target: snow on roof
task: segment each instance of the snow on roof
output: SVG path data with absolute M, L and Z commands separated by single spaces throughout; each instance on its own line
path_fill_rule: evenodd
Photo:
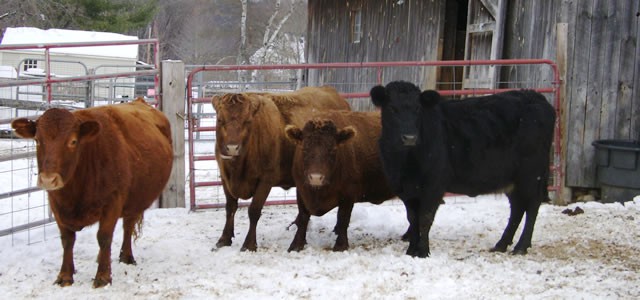
M 138 40 L 137 36 L 130 36 L 114 33 L 72 30 L 62 29 L 51 29 L 43 30 L 38 28 L 28 27 L 16 27 L 14 28 L 6 28 L 0 45 L 31 44 L 85 42 L 122 41 L 129 40 Z M 138 49 L 138 45 L 123 45 L 121 46 L 103 46 L 87 47 L 65 48 L 57 48 L 51 49 L 51 53 L 61 53 L 111 57 L 130 58 L 137 59 Z

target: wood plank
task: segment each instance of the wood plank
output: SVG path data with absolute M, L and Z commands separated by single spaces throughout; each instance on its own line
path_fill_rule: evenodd
M 568 40 L 568 23 L 559 23 L 556 25 L 557 51 L 556 61 L 558 68 L 559 75 L 562 83 L 559 88 L 560 90 L 560 100 L 561 106 L 566 100 L 566 94 L 567 62 Z M 567 136 L 566 129 L 566 109 L 562 108 L 560 116 L 557 116 L 560 125 L 561 139 L 561 157 L 554 157 L 555 161 L 560 161 L 561 165 L 561 170 L 566 173 L 566 157 L 567 153 L 566 136 Z M 571 202 L 571 191 L 565 188 L 565 180 L 559 182 L 561 190 L 557 192 L 553 201 L 555 205 L 565 205 Z
M 632 111 L 631 116 L 631 120 L 630 139 L 640 140 L 640 62 L 640 45 L 637 44 L 637 41 L 640 41 L 640 19 L 636 14 L 635 36 L 635 40 L 636 50 L 634 63 L 635 67 L 633 81 L 633 94 L 631 98 L 632 100 L 631 106 Z M 630 12 L 636 11 L 636 12 L 640 11 L 640 7 L 639 9 L 637 1 L 635 4 L 636 9 Z
M 600 67 L 602 69 L 599 74 L 602 74 L 600 87 L 594 86 L 595 90 L 601 94 L 600 122 L 599 133 L 596 139 L 612 139 L 615 135 L 615 128 L 617 108 L 617 102 L 618 84 L 620 68 L 621 31 L 626 30 L 619 26 L 618 21 L 622 11 L 617 11 L 616 3 L 621 2 L 616 0 L 605 3 L 606 7 L 603 7 L 604 19 L 602 40 L 598 43 L 601 51 L 600 52 L 602 59 Z
M 634 135 L 634 123 L 633 123 L 634 111 L 637 118 L 639 102 L 634 102 L 638 96 L 637 91 L 640 87 L 638 79 L 640 75 L 638 68 L 638 59 L 640 59 L 636 52 L 640 48 L 637 44 L 639 31 L 640 29 L 638 25 L 639 20 L 634 13 L 640 10 L 640 2 L 630 2 L 617 3 L 616 11 L 620 12 L 618 17 L 619 23 L 620 47 L 618 74 L 618 82 L 616 86 L 617 93 L 616 98 L 617 106 L 615 114 L 616 117 L 614 127 L 614 138 L 619 139 L 640 139 L 639 129 L 636 124 Z M 636 81 L 634 85 L 634 71 Z M 628 63 L 633 60 L 636 63 Z M 632 95 L 636 92 L 636 96 Z
M 494 21 L 491 21 L 487 22 L 473 24 L 469 24 L 467 27 L 467 32 L 468 34 L 473 33 L 484 33 L 488 32 L 492 33 L 496 28 L 496 22 Z
M 606 36 L 605 34 L 608 9 L 607 5 L 610 0 L 594 0 L 593 14 L 591 26 L 591 33 L 590 54 L 589 61 L 585 62 L 589 67 L 588 81 L 587 83 L 585 127 L 583 143 L 582 170 L 583 183 L 589 186 L 596 186 L 596 169 L 594 160 L 595 150 L 591 143 L 600 138 L 602 99 L 602 83 L 605 77 L 603 66 L 606 62 L 607 56 L 610 56 L 611 45 L 604 43 Z
M 591 28 L 591 20 L 593 8 L 593 0 L 586 0 L 584 1 L 577 1 L 575 18 L 570 18 L 569 23 L 574 22 L 574 46 L 569 56 L 573 59 L 570 60 L 571 65 L 568 77 L 573 78 L 568 97 L 571 101 L 568 114 L 567 157 L 567 165 L 566 182 L 568 186 L 577 187 L 588 186 L 584 179 L 583 172 L 583 166 L 584 156 L 583 151 L 586 114 L 587 85 L 588 81 L 589 69 L 588 63 L 590 58 Z
M 161 87 L 162 102 L 161 109 L 170 121 L 173 144 L 173 154 L 174 154 L 172 171 L 169 180 L 160 197 L 160 208 L 166 208 L 185 207 L 185 144 L 179 141 L 185 141 L 185 121 L 184 117 L 185 107 L 185 74 L 184 63 L 180 61 L 163 61 L 161 65 L 162 70 Z

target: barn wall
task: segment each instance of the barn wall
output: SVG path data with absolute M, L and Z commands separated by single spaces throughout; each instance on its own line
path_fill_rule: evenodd
M 640 24 L 640 1 L 618 0 L 556 0 L 546 1 L 510 0 L 507 7 L 502 58 L 543 58 L 556 60 L 556 24 L 568 23 L 567 52 L 567 74 L 565 79 L 566 95 L 562 108 L 566 117 L 562 125 L 565 139 L 566 185 L 572 187 L 597 187 L 592 141 L 603 139 L 640 139 Z M 439 47 L 444 25 L 445 1 L 407 0 L 400 6 L 397 0 L 351 0 L 347 1 L 309 0 L 309 62 L 340 62 L 426 60 L 440 60 Z M 375 71 L 365 72 L 349 70 L 341 73 L 329 71 L 309 75 L 311 84 L 335 84 L 341 91 L 356 92 L 367 91 L 375 82 Z M 525 87 L 513 82 L 527 82 L 527 88 L 533 83 L 550 80 L 551 71 L 538 68 L 527 70 L 505 67 L 500 70 L 500 79 L 505 87 Z M 362 7 L 365 37 L 360 44 L 350 43 L 348 13 L 355 7 Z M 383 83 L 396 79 L 412 80 L 425 89 L 429 75 L 423 70 L 401 69 L 384 73 Z M 366 106 L 369 99 L 362 99 Z M 547 82 L 539 85 L 549 86 Z
M 562 108 L 566 116 L 563 126 L 566 145 L 566 185 L 573 187 L 597 187 L 593 141 L 601 139 L 640 139 L 640 44 L 640 33 L 639 22 L 640 2 L 624 0 L 585 0 L 569 1 L 563 0 L 545 1 L 511 0 L 508 4 L 503 53 L 503 58 L 537 58 L 556 59 L 556 23 L 568 23 L 568 54 L 566 84 L 566 98 Z M 549 79 L 548 71 L 537 68 L 526 71 L 504 68 L 501 73 L 503 82 L 537 82 Z M 510 87 L 521 87 L 511 83 Z
M 370 1 L 362 0 L 335 1 L 330 0 L 309 0 L 308 52 L 308 63 L 402 61 L 425 60 L 437 60 L 440 56 L 438 48 L 441 42 L 444 19 L 445 0 L 406 0 L 400 4 L 395 0 Z M 309 85 L 330 84 L 342 92 L 366 92 L 377 83 L 377 69 L 341 69 L 331 70 L 309 71 Z M 428 79 L 435 83 L 435 68 L 417 68 L 408 68 L 386 69 L 382 75 L 382 83 L 401 79 L 415 82 L 422 86 L 428 85 Z M 362 12 L 363 37 L 360 43 L 351 42 L 350 22 L 352 12 L 360 8 Z M 359 110 L 368 110 L 372 108 L 369 99 L 350 100 L 353 108 Z

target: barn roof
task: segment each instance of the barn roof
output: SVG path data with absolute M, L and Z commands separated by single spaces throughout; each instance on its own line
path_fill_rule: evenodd
M 59 29 L 49 29 L 45 30 L 31 27 L 16 27 L 14 28 L 6 28 L 0 45 L 31 44 L 38 43 L 60 43 L 83 42 L 120 41 L 131 40 L 137 40 L 137 36 L 130 36 L 114 33 Z M 91 47 L 61 48 L 51 49 L 51 53 L 79 54 L 83 55 L 124 58 L 137 58 L 138 52 L 138 45 L 125 45 L 121 46 L 105 46 Z

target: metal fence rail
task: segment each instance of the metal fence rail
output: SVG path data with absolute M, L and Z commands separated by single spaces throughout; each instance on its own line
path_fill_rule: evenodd
M 327 81 L 321 82 L 305 83 L 303 78 L 296 78 L 297 86 L 326 84 L 333 85 L 340 91 L 342 96 L 351 100 L 369 97 L 369 89 L 375 84 L 382 84 L 384 70 L 392 68 L 446 68 L 484 66 L 511 68 L 510 72 L 518 72 L 518 68 L 531 67 L 548 68 L 544 71 L 534 70 L 541 74 L 538 82 L 496 82 L 494 88 L 484 89 L 463 89 L 461 82 L 450 82 L 442 85 L 449 85 L 452 89 L 438 89 L 442 95 L 456 97 L 471 95 L 490 94 L 524 88 L 532 89 L 549 96 L 558 116 L 561 108 L 559 87 L 561 83 L 557 66 L 553 61 L 544 59 L 503 59 L 505 60 L 449 61 L 413 61 L 391 62 L 336 63 L 314 64 L 258 65 L 218 65 L 193 67 L 187 77 L 187 91 L 197 89 L 195 78 L 202 77 L 202 73 L 208 73 L 210 78 L 215 78 L 212 74 L 226 74 L 224 84 L 217 81 L 219 89 L 212 85 L 211 93 L 241 92 L 248 88 L 248 84 L 242 80 L 232 81 L 227 78 L 242 78 L 242 72 L 301 70 L 305 73 L 311 70 L 323 70 L 329 73 L 342 69 L 354 70 L 361 69 L 371 69 L 376 70 L 362 73 L 371 74 L 372 78 L 365 75 L 356 83 L 333 82 Z M 195 105 L 200 113 L 202 105 L 210 105 L 210 96 L 187 92 L 187 121 L 189 152 L 189 197 L 191 209 L 214 208 L 225 207 L 224 198 L 212 201 L 196 195 L 201 188 L 218 188 L 217 195 L 221 195 L 221 184 L 215 163 L 214 140 L 206 147 L 196 147 L 195 135 L 207 132 L 212 134 L 215 130 L 215 119 L 203 120 L 207 115 L 194 112 Z M 561 143 L 560 116 L 556 120 L 553 150 L 553 158 L 550 169 L 553 174 L 549 190 L 556 193 L 560 192 L 563 176 L 561 166 Z M 295 203 L 295 199 L 275 199 L 271 195 L 266 204 Z M 367 90 L 343 92 L 352 89 L 343 87 L 349 84 L 361 87 L 363 82 L 369 82 Z M 203 154 L 198 148 L 206 148 Z M 204 197 L 210 197 L 211 191 Z M 248 203 L 240 202 L 240 206 Z

